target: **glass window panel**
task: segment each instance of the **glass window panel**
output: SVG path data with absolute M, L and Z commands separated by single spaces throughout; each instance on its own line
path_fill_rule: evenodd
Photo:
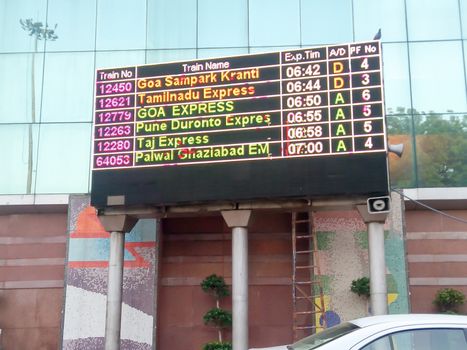
M 300 23 L 299 0 L 249 0 L 249 24 L 250 46 L 264 46 L 287 45 L 300 45 Z
M 417 330 L 408 330 L 390 334 L 376 340 L 363 348 L 361 350 L 383 350 L 400 349 L 423 350 L 437 350 L 441 349 L 452 350 L 459 350 L 467 348 L 467 343 L 463 329 L 419 329 Z
M 364 347 L 360 350 L 392 350 L 392 348 L 389 335 L 384 337 L 380 338 Z
M 48 0 L 48 23 L 53 26 L 57 25 L 55 32 L 58 37 L 56 40 L 47 42 L 47 51 L 66 51 L 93 50 L 95 45 L 95 30 L 96 8 L 96 0 L 82 0 L 78 2 L 74 0 Z
M 130 1 L 124 0 L 98 0 L 97 23 L 97 50 L 136 49 L 144 49 L 146 46 L 146 0 L 134 0 Z
M 91 138 L 91 133 L 92 125 L 89 123 L 81 123 L 79 124 L 42 124 L 40 132 L 36 189 L 36 193 L 84 193 L 88 191 L 89 172 L 90 166 Z
M 305 46 L 309 45 L 326 44 L 345 42 L 349 42 L 353 39 L 352 16 L 352 0 L 336 0 L 332 1 L 326 0 L 302 0 L 301 5 L 301 22 L 302 42 Z
M 148 9 L 148 48 L 152 49 L 169 48 L 197 48 L 197 0 L 149 0 Z
M 460 186 L 467 186 L 467 164 L 466 160 L 467 148 L 467 115 L 444 114 L 446 115 L 427 114 L 414 116 L 416 137 L 416 146 L 419 187 Z
M 41 91 L 43 71 L 44 54 L 40 53 L 32 54 L 0 54 L 0 123 L 6 123 L 10 122 L 19 123 L 30 122 L 34 120 L 39 122 L 40 111 Z M 34 80 L 34 90 L 32 87 Z
M 413 145 L 414 141 L 413 136 L 412 119 L 411 115 L 391 115 L 386 118 L 388 134 L 388 142 L 393 145 L 400 144 L 404 144 L 404 152 L 400 158 L 396 155 L 388 152 L 390 180 L 392 187 L 400 188 L 415 187 L 415 172 L 414 165 L 415 155 L 413 151 Z
M 410 93 L 409 70 L 407 50 L 407 44 L 383 44 L 382 52 L 383 56 L 383 63 L 385 104 L 386 110 L 388 114 L 397 114 L 406 113 L 411 108 Z
M 56 53 L 46 54 L 42 107 L 41 121 L 46 122 L 92 121 L 94 69 L 94 53 L 80 52 L 82 53 Z
M 34 51 L 35 41 L 35 36 L 29 36 L 27 32 L 21 27 L 20 20 L 32 19 L 32 23 L 41 22 L 44 26 L 46 23 L 46 0 L 8 0 L 6 1 L 0 1 L 0 52 L 30 52 Z M 44 40 L 38 42 L 38 51 L 44 51 Z
M 404 41 L 408 38 L 406 36 L 405 7 L 404 0 L 382 0 L 378 1 L 370 0 L 353 0 L 354 12 L 355 41 L 365 41 L 373 39 L 380 28 L 382 35 L 381 41 Z
M 199 49 L 198 52 L 198 58 L 207 58 L 216 57 L 231 56 L 235 56 L 248 54 L 248 49 L 246 48 L 232 48 L 230 49 Z
M 419 112 L 428 112 L 433 111 L 442 113 L 447 111 L 462 112 L 467 112 L 466 99 L 466 93 L 463 56 L 462 53 L 461 41 L 457 42 L 444 42 L 414 43 L 410 44 L 410 62 L 412 85 L 413 108 Z
M 458 0 L 406 0 L 408 27 L 408 37 L 410 41 L 421 40 L 454 39 L 460 39 L 460 28 L 458 6 Z
M 463 44 L 464 60 L 464 71 L 466 83 L 466 95 L 467 93 L 467 40 L 463 40 Z
M 460 1 L 460 11 L 462 26 L 462 35 L 464 39 L 467 38 L 467 1 L 463 0 L 465 1 Z
M 147 51 L 147 64 L 154 63 L 172 62 L 179 61 L 192 60 L 197 58 L 196 49 L 189 49 L 185 50 L 151 50 Z
M 9 125 L 4 125 L 0 126 L 0 157 L 2 165 L 2 171 L 0 171 L 0 194 L 25 194 L 34 192 L 34 187 L 37 163 L 36 161 L 37 157 L 38 132 L 39 128 L 38 125 L 26 124 L 13 124 Z M 29 179 L 29 187 L 28 184 L 28 177 Z
M 248 46 L 247 0 L 240 1 L 220 0 L 199 0 L 198 5 L 198 47 L 225 47 Z M 228 21 L 225 20 L 228 15 Z
M 145 64 L 145 50 L 134 50 L 130 51 L 116 51 L 96 52 L 96 69 L 116 67 L 122 67 L 127 66 L 140 65 Z

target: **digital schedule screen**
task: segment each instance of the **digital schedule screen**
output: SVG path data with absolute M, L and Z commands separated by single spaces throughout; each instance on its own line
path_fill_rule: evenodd
M 158 205 L 214 201 L 230 201 L 281 198 L 309 198 L 354 195 L 383 195 L 388 193 L 386 142 L 381 64 L 381 49 L 379 41 L 374 41 L 259 54 L 117 68 L 96 71 L 92 188 L 91 201 L 97 208 L 106 206 L 108 196 L 125 196 L 125 205 Z

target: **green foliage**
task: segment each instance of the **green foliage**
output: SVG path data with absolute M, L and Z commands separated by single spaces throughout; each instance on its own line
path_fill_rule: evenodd
M 232 344 L 228 342 L 210 342 L 206 344 L 205 344 L 203 348 L 203 350 L 232 350 Z
M 32 36 L 39 40 L 55 41 L 58 37 L 55 32 L 56 28 L 57 28 L 57 24 L 55 24 L 54 28 L 50 29 L 46 23 L 45 27 L 42 22 L 35 22 L 30 18 L 24 20 L 20 18 L 20 24 L 23 30 L 27 31 L 29 36 Z
M 445 288 L 440 290 L 436 293 L 435 298 L 433 302 L 438 307 L 441 312 L 454 313 L 457 311 L 457 307 L 465 303 L 465 295 L 461 292 L 455 289 L 449 288 Z
M 201 288 L 207 293 L 216 298 L 216 307 L 208 311 L 203 317 L 204 324 L 210 326 L 217 328 L 218 336 L 218 341 L 210 342 L 204 345 L 203 350 L 232 350 L 232 345 L 228 342 L 224 342 L 222 335 L 223 329 L 232 327 L 232 315 L 230 311 L 227 311 L 220 308 L 220 299 L 231 294 L 225 282 L 224 277 L 213 274 L 204 279 L 201 283 Z
M 354 293 L 355 293 L 359 296 L 370 297 L 370 279 L 367 277 L 362 277 L 360 278 L 352 281 L 350 290 Z
M 419 112 L 415 110 L 407 110 L 402 108 L 396 112 L 401 115 L 387 116 L 389 141 L 393 143 L 403 143 L 405 147 L 404 154 L 401 159 L 390 161 L 391 169 L 391 182 L 398 187 L 432 187 L 467 186 L 467 163 L 464 156 L 467 152 L 467 115 L 448 114 L 444 115 L 431 112 Z M 414 173 L 415 161 L 418 170 L 416 178 Z M 419 180 L 416 184 L 414 180 Z
M 214 296 L 218 299 L 222 298 L 226 296 L 229 296 L 230 294 L 228 287 L 225 282 L 224 278 L 215 274 L 212 274 L 204 279 L 201 283 L 201 288 L 206 292 Z
M 210 310 L 203 316 L 204 324 L 207 325 L 213 326 L 219 328 L 227 328 L 231 326 L 232 324 L 232 316 L 231 312 L 224 310 L 220 308 L 214 308 Z

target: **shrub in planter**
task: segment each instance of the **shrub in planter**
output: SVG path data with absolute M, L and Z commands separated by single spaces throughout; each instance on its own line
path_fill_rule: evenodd
M 210 342 L 206 344 L 205 344 L 203 348 L 203 350 L 232 350 L 232 344 L 228 342 Z
M 212 326 L 216 328 L 218 332 L 218 341 L 210 342 L 204 345 L 203 350 L 232 350 L 232 345 L 228 342 L 223 342 L 223 330 L 232 326 L 232 315 L 230 311 L 225 310 L 220 307 L 220 299 L 221 299 L 231 294 L 223 277 L 214 274 L 205 278 L 201 283 L 201 288 L 207 293 L 215 298 L 216 302 L 216 307 L 211 309 L 203 316 L 204 325 Z
M 230 295 L 230 293 L 228 287 L 225 282 L 224 278 L 215 274 L 212 274 L 204 279 L 201 283 L 201 288 L 206 292 L 219 298 Z
M 219 309 L 219 302 L 222 298 L 230 295 L 230 292 L 227 286 L 223 277 L 213 274 L 204 279 L 201 283 L 202 290 L 216 298 L 216 304 Z
M 363 296 L 367 298 L 371 297 L 370 296 L 370 279 L 367 277 L 362 277 L 360 278 L 352 281 L 351 284 L 351 291 L 359 296 Z
M 206 313 L 203 318 L 205 325 L 208 325 L 213 326 L 217 328 L 229 328 L 232 324 L 232 314 L 228 311 L 224 310 L 220 308 L 213 308 Z
M 461 292 L 455 289 L 451 288 L 445 288 L 440 290 L 436 293 L 435 298 L 433 302 L 438 308 L 441 312 L 452 313 L 457 313 L 457 308 L 465 302 L 465 295 Z

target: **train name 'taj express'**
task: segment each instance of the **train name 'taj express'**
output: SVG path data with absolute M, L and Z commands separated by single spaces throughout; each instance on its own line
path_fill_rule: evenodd
M 161 135 L 163 136 L 141 137 L 136 138 L 137 149 L 147 149 L 147 150 L 163 148 L 179 148 L 189 146 L 196 146 L 205 145 L 209 143 L 209 135 L 183 136 L 171 136 Z

